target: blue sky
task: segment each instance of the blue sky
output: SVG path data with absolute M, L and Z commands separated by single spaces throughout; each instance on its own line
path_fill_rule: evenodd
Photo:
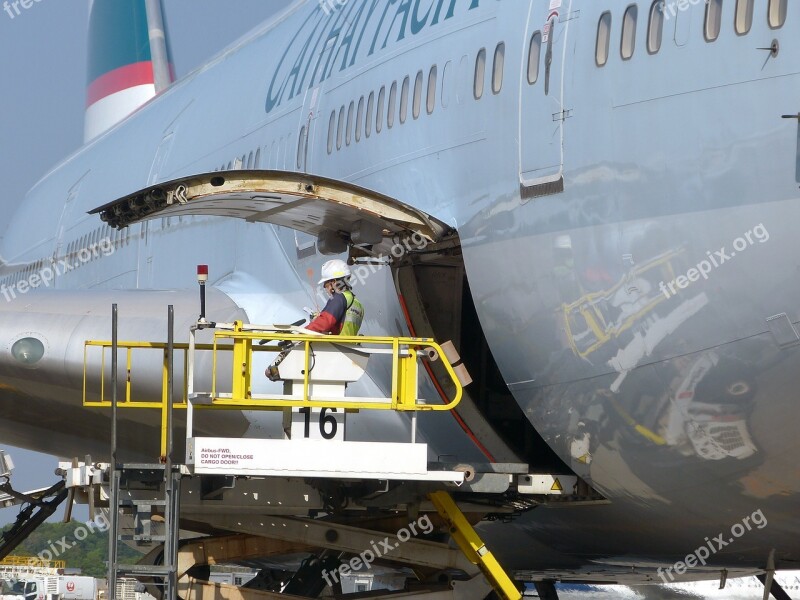
M 19 14 L 12 8 L 5 10 L 0 0 L 0 74 L 3 89 L 0 99 L 0 179 L 3 183 L 3 192 L 0 196 L 0 235 L 4 234 L 8 222 L 16 206 L 23 201 L 26 191 L 53 166 L 82 145 L 85 94 L 87 33 L 89 0 L 33 0 L 27 9 L 18 3 Z M 177 76 L 185 75 L 264 20 L 290 4 L 289 0 L 166 0 L 166 13 Z M 17 466 L 11 481 L 15 488 L 24 490 L 47 486 L 55 482 L 56 458 L 5 446 L 0 438 L 0 448 L 10 452 Z M 18 508 L 0 510 L 0 525 L 13 520 Z

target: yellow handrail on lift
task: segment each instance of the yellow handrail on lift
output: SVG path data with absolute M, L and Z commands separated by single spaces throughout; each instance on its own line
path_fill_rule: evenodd
M 463 387 L 440 345 L 430 338 L 351 336 L 337 336 L 255 330 L 245 329 L 241 322 L 235 322 L 231 330 L 217 330 L 214 334 L 214 353 L 211 398 L 211 406 L 225 406 L 246 410 L 277 410 L 287 408 L 302 407 L 412 411 L 442 411 L 451 410 L 457 406 L 463 394 Z M 362 400 L 355 398 L 316 398 L 310 394 L 309 369 L 314 344 L 334 344 L 338 346 L 349 347 L 368 354 L 383 347 L 390 351 L 392 362 L 391 394 L 390 398 Z M 252 394 L 251 368 L 254 348 L 252 340 L 281 341 L 301 344 L 304 355 L 304 374 L 302 396 L 273 395 L 258 396 Z M 445 404 L 422 404 L 417 397 L 418 352 L 424 353 L 428 349 L 433 349 L 443 364 L 452 381 L 455 391 L 452 399 Z M 230 396 L 217 393 L 218 352 L 218 340 L 232 340 L 233 361 Z M 281 349 L 276 346 L 266 346 L 261 348 L 274 351 Z
M 121 408 L 136 408 L 159 409 L 161 413 L 161 456 L 165 456 L 167 451 L 167 388 L 168 374 L 167 343 L 157 342 L 120 341 L 117 349 L 126 351 L 126 361 L 125 392 L 124 399 L 118 400 L 117 406 Z M 111 400 L 106 398 L 105 372 L 106 362 L 106 349 L 110 350 L 112 345 L 111 341 L 97 341 L 91 340 L 85 342 L 84 351 L 83 390 L 83 406 L 91 408 L 111 408 Z M 132 396 L 132 356 L 134 350 L 157 350 L 163 352 L 161 398 L 157 400 L 134 400 Z M 87 373 L 89 348 L 98 347 L 101 351 L 100 366 L 100 389 L 99 400 L 88 400 L 88 380 Z M 183 394 L 181 399 L 173 403 L 173 407 L 179 409 L 187 409 L 188 358 L 189 344 L 175 344 L 173 349 L 183 352 L 184 358 L 183 381 Z M 213 349 L 212 345 L 201 345 L 197 344 L 195 349 L 209 351 Z
M 350 336 L 331 336 L 261 329 L 238 322 L 228 325 L 218 325 L 212 344 L 174 343 L 174 350 L 183 353 L 183 394 L 172 405 L 177 409 L 186 409 L 193 398 L 189 398 L 189 389 L 195 390 L 189 374 L 198 351 L 212 351 L 212 380 L 208 403 L 192 403 L 192 409 L 281 410 L 296 408 L 339 408 L 347 410 L 442 411 L 455 409 L 462 397 L 462 385 L 440 345 L 430 338 Z M 322 397 L 312 394 L 309 378 L 313 347 L 320 344 L 331 344 L 369 354 L 390 354 L 392 363 L 391 394 L 389 398 Z M 161 409 L 161 456 L 166 455 L 168 357 L 166 342 L 119 341 L 117 347 L 126 354 L 125 396 L 116 404 L 120 408 Z M 252 369 L 254 352 L 278 353 L 285 350 L 276 344 L 253 346 L 253 340 L 282 341 L 297 344 L 295 351 L 302 345 L 304 368 L 302 394 L 292 395 L 277 394 L 257 395 L 252 394 Z M 92 408 L 111 408 L 111 399 L 106 397 L 106 350 L 111 350 L 112 342 L 92 340 L 84 343 L 83 405 Z M 428 404 L 418 399 L 418 360 L 433 349 L 453 382 L 454 395 L 446 404 Z M 163 357 L 161 399 L 133 399 L 133 351 L 160 351 Z M 100 348 L 99 399 L 89 399 L 88 354 L 90 348 Z M 218 392 L 218 377 L 219 355 L 232 353 L 231 394 Z

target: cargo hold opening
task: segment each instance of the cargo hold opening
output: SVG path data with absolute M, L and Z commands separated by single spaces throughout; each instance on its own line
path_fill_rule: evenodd
M 532 472 L 568 473 L 573 472 L 545 442 L 525 415 L 508 388 L 494 359 L 481 326 L 466 276 L 460 245 L 457 238 L 406 256 L 392 266 L 396 287 L 404 305 L 414 335 L 434 338 L 441 342 L 452 340 L 473 380 L 464 390 L 464 397 L 455 412 L 462 423 L 480 443 L 496 462 L 526 462 Z M 447 379 L 438 374 L 435 362 L 431 373 L 439 382 Z
M 410 205 L 378 192 L 343 181 L 309 174 L 283 171 L 235 170 L 202 173 L 152 185 L 93 209 L 90 213 L 99 215 L 102 221 L 113 228 L 123 228 L 150 218 L 189 215 L 234 217 L 255 223 L 269 223 L 303 232 L 316 238 L 319 251 L 324 254 L 340 254 L 348 251 L 352 259 L 383 262 L 398 242 L 410 242 L 416 236 L 427 242 L 423 250 L 409 252 L 391 265 L 397 291 L 402 299 L 413 335 L 434 338 L 441 343 L 451 339 L 475 382 L 467 388 L 454 416 L 482 451 L 495 462 L 526 462 L 532 472 L 567 473 L 572 472 L 550 448 L 532 426 L 506 386 L 483 334 L 468 285 L 458 235 L 448 224 Z M 448 379 L 435 374 L 442 364 L 432 363 L 432 375 L 438 383 Z

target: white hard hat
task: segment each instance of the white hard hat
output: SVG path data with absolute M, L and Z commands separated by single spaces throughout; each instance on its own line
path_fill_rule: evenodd
M 350 269 L 346 262 L 340 259 L 333 259 L 322 265 L 321 272 L 322 277 L 317 284 L 321 285 L 327 281 L 346 278 L 351 276 Z

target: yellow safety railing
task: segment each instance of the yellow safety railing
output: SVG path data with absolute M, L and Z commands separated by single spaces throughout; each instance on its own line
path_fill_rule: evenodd
M 455 409 L 462 397 L 462 385 L 440 345 L 430 338 L 346 336 L 331 336 L 258 329 L 237 322 L 214 329 L 213 344 L 173 343 L 174 352 L 183 354 L 182 395 L 172 403 L 175 409 L 196 409 L 281 410 L 293 408 L 341 408 L 346 410 L 445 411 Z M 361 353 L 389 355 L 391 360 L 391 394 L 385 398 L 327 397 L 312 393 L 313 382 L 309 380 L 315 358 L 314 346 L 331 344 Z M 118 352 L 125 352 L 124 397 L 117 400 L 117 407 L 157 409 L 161 410 L 161 456 L 166 454 L 168 399 L 168 344 L 161 342 L 119 341 Z M 252 392 L 254 352 L 279 353 L 285 351 L 277 342 L 287 342 L 294 345 L 294 352 L 302 349 L 304 363 L 302 393 L 259 395 Z M 110 385 L 106 383 L 107 357 L 112 347 L 111 341 L 85 341 L 83 383 L 83 405 L 92 408 L 111 408 Z M 433 350 L 453 382 L 454 395 L 446 404 L 427 404 L 418 399 L 418 362 L 421 356 L 426 356 Z M 133 352 L 161 352 L 162 377 L 160 399 L 134 399 Z M 192 380 L 197 351 L 212 352 L 211 391 L 197 394 Z M 99 394 L 96 390 L 90 394 L 89 353 L 91 348 L 99 348 L 101 355 L 99 362 Z M 220 392 L 220 356 L 224 353 L 232 353 L 231 379 L 223 383 L 231 392 Z M 254 345 L 253 340 L 265 340 L 267 345 Z M 189 402 L 207 396 L 207 402 Z
M 61 569 L 66 568 L 66 562 L 63 560 L 45 560 L 35 556 L 7 556 L 0 560 L 0 567 L 18 567 L 41 568 L 46 568 Z
M 125 391 L 124 398 L 117 400 L 118 406 L 133 405 L 139 408 L 161 408 L 166 405 L 167 395 L 167 344 L 154 342 L 119 341 L 118 346 L 119 350 L 125 351 Z M 94 407 L 107 408 L 111 406 L 111 399 L 105 397 L 108 392 L 105 379 L 106 363 L 106 349 L 110 350 L 112 346 L 112 341 L 92 341 L 85 342 L 84 351 L 83 392 L 83 405 L 87 407 Z M 132 372 L 133 350 L 157 350 L 163 353 L 161 398 L 157 400 L 134 400 L 132 393 L 133 383 Z M 87 400 L 87 378 L 88 354 L 91 347 L 96 347 L 101 349 L 99 400 Z M 175 343 L 174 347 L 175 351 L 182 352 L 184 357 L 183 382 L 183 398 L 174 402 L 175 408 L 185 408 L 187 400 L 186 393 L 188 378 L 187 366 L 189 345 Z M 197 349 L 213 350 L 212 345 L 207 345 L 203 348 L 197 344 Z
M 117 345 L 119 351 L 125 351 L 125 376 L 124 380 L 125 390 L 124 397 L 117 400 L 117 407 L 122 408 L 144 408 L 161 410 L 161 456 L 166 456 L 167 447 L 167 395 L 168 367 L 167 344 L 162 342 L 119 341 Z M 112 349 L 112 341 L 85 341 L 84 352 L 83 389 L 83 406 L 91 408 L 110 408 L 112 404 L 110 386 L 106 384 L 106 353 Z M 143 351 L 159 351 L 162 355 L 162 385 L 159 399 L 133 399 L 134 381 L 132 371 L 134 350 Z M 90 348 L 100 348 L 100 364 L 99 399 L 90 401 L 88 386 L 88 369 Z M 175 409 L 186 409 L 188 405 L 187 400 L 189 355 L 189 344 L 174 343 L 174 351 L 183 353 L 183 374 L 182 397 L 172 402 Z M 197 344 L 194 349 L 210 351 L 215 347 L 208 344 Z
M 454 409 L 462 399 L 463 387 L 440 345 L 430 338 L 319 335 L 246 329 L 241 322 L 235 322 L 232 329 L 214 331 L 214 350 L 211 405 L 251 410 L 277 410 L 297 407 L 387 410 L 404 411 L 445 411 Z M 323 398 L 310 394 L 313 347 L 328 344 L 355 349 L 366 354 L 390 354 L 392 364 L 391 395 L 387 398 L 360 399 L 356 397 L 340 398 Z M 299 351 L 301 344 L 304 357 L 302 395 L 253 395 L 251 370 L 255 340 L 296 343 L 295 351 Z M 418 360 L 432 348 L 453 382 L 454 396 L 445 404 L 427 404 L 418 400 Z M 231 394 L 218 394 L 218 355 L 221 348 L 226 350 L 233 346 L 233 363 L 230 384 Z M 283 350 L 276 345 L 259 347 L 273 352 Z M 219 344 L 220 340 L 230 341 L 224 346 Z

